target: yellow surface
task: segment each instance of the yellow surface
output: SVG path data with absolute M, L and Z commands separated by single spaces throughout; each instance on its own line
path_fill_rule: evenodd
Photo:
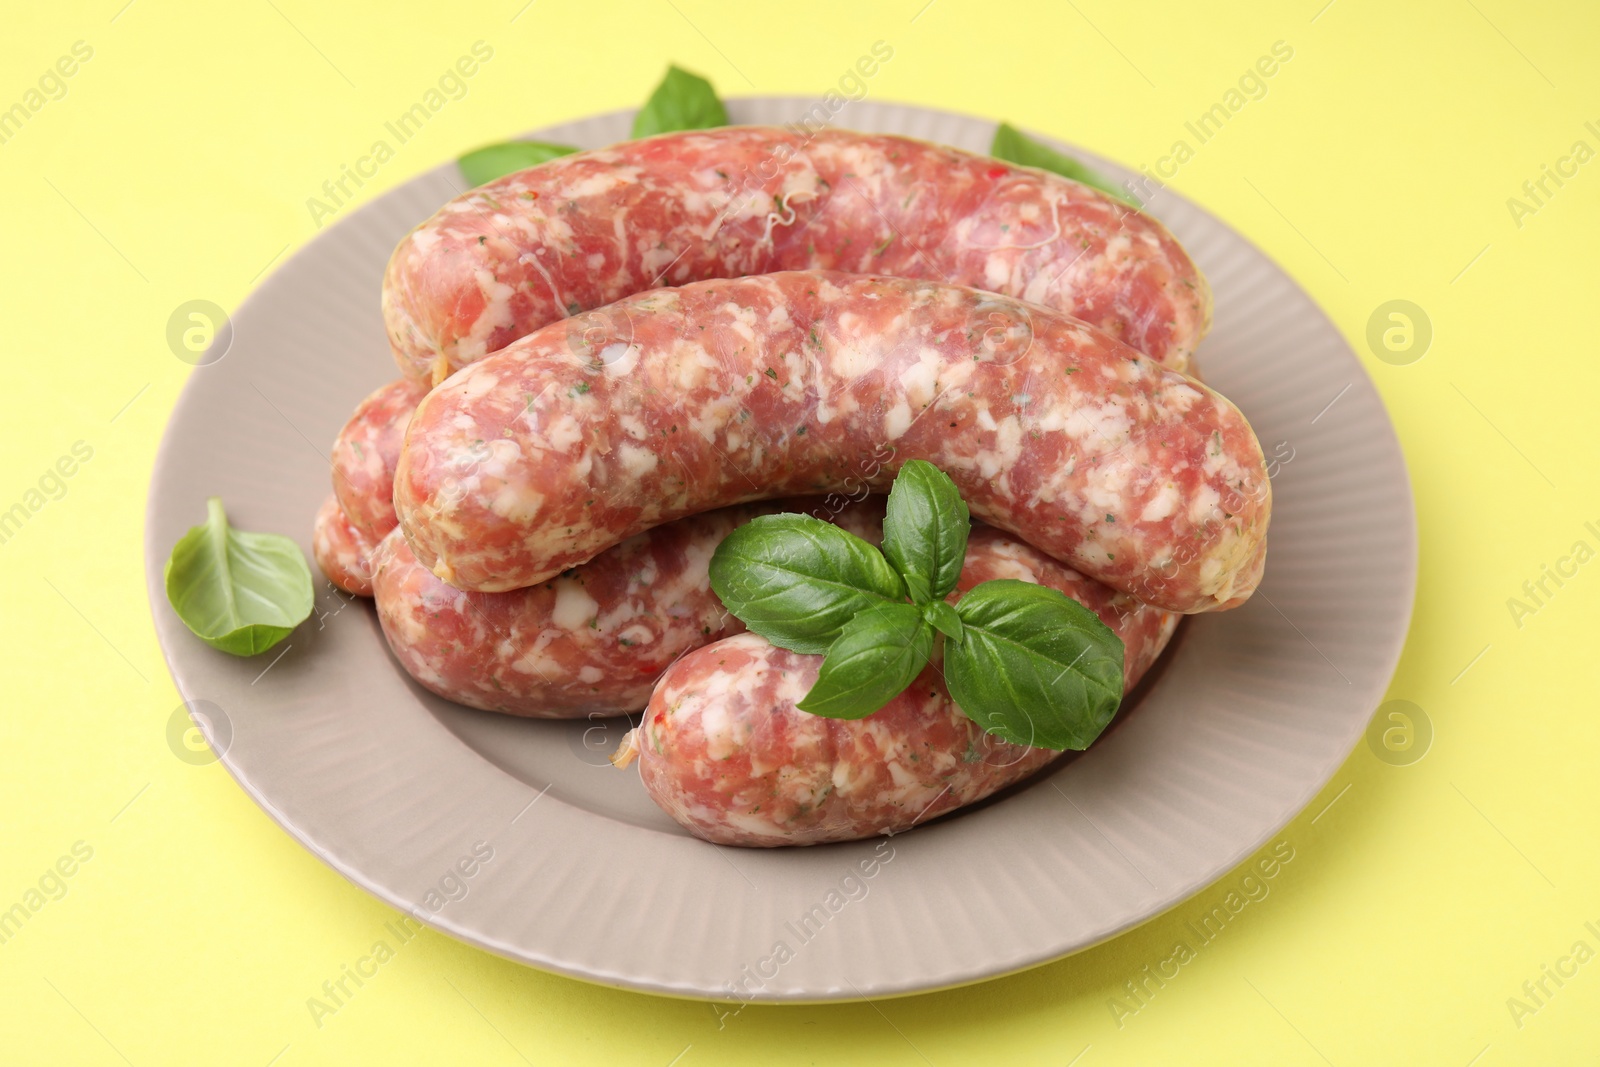
M 1593 348 L 1600 162 L 1562 163 L 1578 140 L 1600 150 L 1600 13 L 1590 4 L 1472 0 L 1196 5 L 923 0 L 765 4 L 678 0 L 370 3 L 365 13 L 301 0 L 105 0 L 8 6 L 0 42 L 0 109 L 19 101 L 80 40 L 93 52 L 0 148 L 0 304 L 14 377 L 0 393 L 0 506 L 42 504 L 0 548 L 0 631 L 9 700 L 0 727 L 0 907 L 41 905 L 0 948 L 0 1058 L 9 1063 L 775 1063 L 986 1063 L 1571 1064 L 1600 1048 L 1600 965 L 1573 944 L 1600 951 L 1598 563 L 1587 562 L 1535 604 L 1521 592 L 1583 541 L 1600 550 L 1594 423 L 1600 377 Z M 1248 234 L 1307 287 L 1361 352 L 1396 422 L 1414 480 L 1421 533 L 1421 581 L 1411 638 L 1389 697 L 1414 702 L 1433 725 L 1432 748 L 1416 763 L 1361 747 L 1284 836 L 1295 856 L 1235 921 L 1133 1014 L 1112 1010 L 1126 980 L 1158 960 L 1245 872 L 1116 942 L 1033 972 L 960 991 L 858 1006 L 748 1009 L 722 1017 L 712 1007 L 607 990 L 525 969 L 425 931 L 335 1014 L 314 1022 L 306 1000 L 370 948 L 394 913 L 340 879 L 273 825 L 218 768 L 175 759 L 165 729 L 177 702 L 147 612 L 141 551 L 144 500 L 159 432 L 189 372 L 163 339 L 172 309 L 195 298 L 235 307 L 265 270 L 316 232 L 306 202 L 479 39 L 494 59 L 359 191 L 363 200 L 463 150 L 531 127 L 641 102 L 670 59 L 707 73 L 726 94 L 820 94 L 879 39 L 895 52 L 867 86 L 870 96 L 1011 119 L 1130 163 L 1151 165 L 1278 40 L 1294 55 L 1178 172 L 1173 184 Z M 1373 310 L 1398 298 L 1425 308 L 1435 335 L 1424 359 L 1395 366 L 1373 358 L 1364 341 Z M 1547 165 L 1577 172 L 1535 204 L 1521 189 Z M 27 496 L 78 441 L 93 457 Z M 74 844 L 92 857 L 28 896 Z

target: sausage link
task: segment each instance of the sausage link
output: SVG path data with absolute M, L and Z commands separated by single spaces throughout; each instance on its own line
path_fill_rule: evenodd
M 626 737 L 615 761 L 624 765 L 637 755 L 645 789 L 664 811 L 696 836 L 718 844 L 748 846 L 808 845 L 899 832 L 990 795 L 1050 763 L 1063 753 L 1011 744 L 984 731 L 955 707 L 937 664 L 929 664 L 910 687 L 874 714 L 859 720 L 828 719 L 795 708 L 816 680 L 822 657 L 788 652 L 749 632 L 711 644 L 676 661 L 657 684 L 640 726 Z M 1180 617 L 1145 605 L 1086 578 L 996 529 L 974 528 L 956 596 L 991 578 L 1014 578 L 1053 587 L 1093 609 L 1125 642 L 1125 688 L 1131 690 L 1166 645 Z
M 351 525 L 375 543 L 397 525 L 392 498 L 395 472 L 407 423 L 427 390 L 426 384 L 403 378 L 378 389 L 361 401 L 336 439 L 331 454 L 332 478 L 337 499 Z
M 1057 175 L 902 137 L 833 130 L 807 134 L 767 127 L 732 127 L 670 134 L 571 155 L 494 181 L 454 199 L 400 242 L 387 267 L 382 308 L 396 360 L 407 377 L 434 381 L 557 319 L 658 286 L 798 269 L 826 269 L 936 280 L 995 291 L 1078 316 L 1170 367 L 1184 371 L 1211 321 L 1211 291 L 1193 262 L 1159 222 L 1096 190 Z
M 374 556 L 372 586 L 380 622 L 391 649 L 406 671 L 425 688 L 449 700 L 484 710 L 537 718 L 577 718 L 635 712 L 645 707 L 657 678 L 681 654 L 745 629 L 712 592 L 707 571 L 711 555 L 727 533 L 756 516 L 786 510 L 811 511 L 870 541 L 880 541 L 884 499 L 875 496 L 836 513 L 815 498 L 742 505 L 693 516 L 653 528 L 606 551 L 592 561 L 536 586 L 499 593 L 468 593 L 445 584 L 417 562 L 398 529 L 382 540 Z
M 372 572 L 372 557 L 376 547 L 370 539 L 352 524 L 335 495 L 330 494 L 319 508 L 313 527 L 313 557 L 324 575 L 338 588 L 353 595 L 368 597 L 373 595 Z
M 542 329 L 455 375 L 423 400 L 410 424 L 395 480 L 395 507 L 417 558 L 458 588 L 496 592 L 541 582 L 652 526 L 703 510 L 764 497 L 835 491 L 860 481 L 882 490 L 905 460 L 925 458 L 951 474 L 976 516 L 1011 532 L 1084 573 L 1164 609 L 1195 613 L 1242 603 L 1259 581 L 1270 514 L 1270 486 L 1259 444 L 1243 415 L 1222 396 L 1067 315 L 989 293 L 908 279 L 815 272 L 789 272 L 651 291 Z

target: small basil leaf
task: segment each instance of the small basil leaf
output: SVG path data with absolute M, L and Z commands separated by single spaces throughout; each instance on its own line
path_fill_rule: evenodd
M 921 459 L 907 462 L 897 474 L 888 497 L 883 528 L 883 552 L 904 577 L 912 599 L 918 603 L 941 601 L 954 589 L 962 570 L 970 527 L 970 513 L 952 479 L 933 464 Z
M 576 147 L 535 141 L 517 141 L 488 145 L 463 155 L 457 161 L 463 175 L 471 186 L 476 187 L 503 176 L 579 151 Z
M 176 613 L 193 632 L 211 646 L 234 655 L 250 656 L 272 648 L 310 615 L 314 599 L 311 574 L 302 552 L 292 540 L 282 535 L 235 530 L 229 526 L 220 497 L 207 500 L 208 522 L 191 528 L 175 545 L 163 573 L 167 596 Z
M 932 649 L 934 632 L 915 605 L 889 602 L 877 608 L 865 610 L 849 622 L 827 652 L 813 687 L 795 707 L 812 714 L 839 719 L 859 719 L 876 712 L 913 682 L 927 662 Z
M 1135 208 L 1141 208 L 1141 202 L 1129 192 L 1115 184 L 1110 178 L 1075 160 L 1027 136 L 1008 124 L 1002 123 L 996 130 L 989 153 L 993 158 L 1053 172 L 1097 189 Z
M 707 79 L 672 65 L 662 81 L 637 114 L 632 129 L 632 137 L 640 138 L 671 131 L 708 128 L 729 125 L 729 118 L 726 109 Z
M 963 637 L 963 624 L 958 613 L 951 605 L 941 600 L 922 605 L 923 616 L 931 626 L 953 641 L 960 641 Z
M 1057 591 L 1011 578 L 980 583 L 961 598 L 955 609 L 963 624 L 963 640 L 946 644 L 944 671 L 951 695 L 963 712 L 990 732 L 1016 744 L 1059 750 L 1087 748 L 1112 720 L 1122 696 L 1124 646 L 1119 638 L 1090 610 Z
M 785 513 L 759 517 L 731 532 L 716 548 L 709 566 L 711 586 L 726 607 L 751 630 L 780 647 L 806 654 L 825 654 L 847 622 L 866 609 L 904 601 L 907 592 L 900 577 L 872 544 L 812 516 Z

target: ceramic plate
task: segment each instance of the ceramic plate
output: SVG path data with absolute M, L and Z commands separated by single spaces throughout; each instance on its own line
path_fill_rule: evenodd
M 148 586 L 159 636 L 178 688 L 237 782 L 288 832 L 355 884 L 448 934 L 523 963 L 595 982 L 675 995 L 767 1001 L 829 1001 L 903 994 L 976 981 L 1058 958 L 1122 932 L 1190 896 L 1251 854 L 1307 804 L 1350 753 L 1389 682 L 1407 630 L 1416 573 L 1412 498 L 1399 446 L 1374 387 L 1339 332 L 1301 289 L 1243 237 L 1191 203 L 1163 190 L 1148 206 L 1185 245 L 1213 283 L 1217 320 L 1198 357 L 1208 381 L 1244 409 L 1276 467 L 1269 561 L 1263 586 L 1243 609 L 1189 619 L 1156 677 L 1093 749 L 984 804 L 889 839 L 794 850 L 720 849 L 690 837 L 650 803 L 635 773 L 606 765 L 622 722 L 537 723 L 463 709 L 422 692 L 391 660 L 369 602 L 343 599 L 323 583 L 316 615 L 269 654 L 242 660 L 212 650 L 188 633 L 164 600 L 160 573 L 173 542 L 204 517 L 206 496 L 222 495 L 237 526 L 291 534 L 309 554 L 312 517 L 330 487 L 327 450 L 359 398 L 397 376 L 379 316 L 380 276 L 393 246 L 462 186 L 454 164 L 444 164 L 329 226 L 238 307 L 223 356 L 196 368 L 171 417 L 153 474 L 147 525 Z M 904 134 L 985 152 L 994 122 L 907 106 L 859 101 L 835 118 L 840 127 Z M 532 137 L 596 148 L 627 138 L 632 115 L 618 112 L 533 132 Z M 792 98 L 730 101 L 734 122 L 778 124 L 800 118 L 816 101 Z M 1129 172 L 1088 153 L 1061 147 L 1120 178 Z

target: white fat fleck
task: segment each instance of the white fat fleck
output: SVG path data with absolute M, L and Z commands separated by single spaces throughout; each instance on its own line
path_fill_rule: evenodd
M 618 634 L 619 640 L 632 645 L 640 645 L 648 643 L 654 640 L 655 634 L 648 626 L 641 624 L 635 624 L 624 629 Z
M 774 689 L 774 707 L 784 707 L 798 703 L 809 691 L 814 680 L 805 678 L 804 672 L 796 671 L 789 671 L 780 676 L 779 684 Z
M 489 506 L 492 512 L 515 523 L 524 524 L 531 523 L 542 506 L 544 495 L 530 488 L 513 483 L 504 483 L 494 494 Z
M 1001 543 L 1000 550 L 994 553 L 988 562 L 992 577 L 1013 579 L 1035 584 L 1041 584 L 1040 572 L 1027 561 L 1017 557 L 1015 544 Z
M 756 340 L 757 317 L 755 311 L 751 308 L 741 306 L 730 301 L 720 306 L 716 311 L 722 320 L 721 324 L 731 329 L 746 341 L 753 344 Z
M 672 381 L 684 396 L 698 391 L 719 368 L 719 364 L 703 346 L 684 341 L 676 350 L 670 365 L 676 372 Z
M 629 444 L 623 444 L 617 452 L 624 472 L 629 476 L 636 479 L 648 474 L 655 469 L 659 461 L 655 452 Z
M 631 346 L 622 342 L 614 342 L 607 345 L 600 351 L 599 355 L 602 362 L 609 369 L 615 370 L 614 366 L 627 357 L 633 352 Z
M 560 578 L 555 581 L 556 598 L 551 617 L 556 626 L 566 630 L 575 631 L 587 627 L 590 620 L 598 614 L 599 606 L 578 581 L 567 578 Z
M 661 275 L 673 265 L 681 255 L 681 252 L 668 248 L 651 247 L 640 252 L 640 262 L 645 272 L 653 279 L 659 281 Z
M 856 781 L 865 775 L 864 761 L 840 760 L 834 764 L 831 780 L 836 793 L 842 796 L 847 796 L 855 792 L 854 786 Z M 858 766 L 862 768 L 859 773 L 852 777 L 850 771 Z
M 679 575 L 679 584 L 690 589 L 696 589 L 706 583 L 709 565 L 717 544 L 716 540 L 705 538 L 689 542 L 685 550 L 683 566 Z
M 911 365 L 900 376 L 900 381 L 904 389 L 907 400 L 919 409 L 926 407 L 934 398 L 938 374 L 938 364 L 932 359 L 927 358 L 931 351 L 925 348 L 918 362 Z M 933 353 L 936 360 L 938 354 Z
M 1203 399 L 1205 394 L 1198 389 L 1186 382 L 1179 382 L 1174 384 L 1167 385 L 1161 392 L 1161 400 L 1164 405 L 1179 413 L 1184 413 L 1190 410 L 1193 404 Z
M 829 305 L 837 305 L 844 294 L 844 290 L 831 281 L 825 281 L 816 287 L 821 303 Z
M 897 439 L 906 432 L 912 422 L 912 416 L 910 408 L 903 397 L 884 416 L 883 428 L 885 436 L 890 440 Z
M 585 178 L 562 189 L 563 195 L 576 199 L 600 196 L 619 186 L 636 179 L 637 168 L 609 169 L 598 171 Z
M 522 450 L 515 441 L 504 438 L 497 438 L 486 443 L 486 455 L 483 456 L 478 470 L 480 474 L 503 479 L 509 478 L 511 473 L 519 464 L 522 458 Z
M 887 765 L 893 785 L 903 792 L 907 790 L 916 788 L 920 783 L 919 778 L 915 775 L 898 759 L 893 759 Z
M 1085 472 L 1081 493 L 1086 506 L 1079 512 L 1085 525 L 1097 523 L 1104 514 L 1120 511 L 1128 494 L 1129 471 L 1124 462 L 1111 462 L 1096 466 Z
M 843 381 L 851 381 L 864 375 L 879 366 L 879 359 L 876 354 L 863 348 L 848 344 L 837 344 L 826 350 L 829 368 L 835 377 Z
M 1095 541 L 1084 541 L 1074 551 L 1075 558 L 1074 562 L 1085 564 L 1087 568 L 1092 570 L 1109 567 L 1112 561 L 1105 545 Z
M 793 324 L 787 306 L 783 304 L 776 304 L 766 317 L 766 326 L 771 330 L 788 330 Z
M 495 374 L 477 369 L 473 373 L 462 376 L 457 386 L 463 399 L 476 399 L 486 395 L 495 389 L 500 381 Z
M 708 696 L 700 704 L 700 723 L 707 756 L 714 760 L 726 759 L 733 755 L 738 746 L 732 734 L 732 719 L 725 701 L 713 699 Z
M 1180 499 L 1179 491 L 1174 483 L 1168 481 L 1145 506 L 1138 517 L 1139 522 L 1155 522 L 1165 519 L 1173 513 Z
M 585 665 L 578 673 L 578 678 L 581 683 L 591 685 L 597 684 L 604 678 L 604 674 L 602 670 L 592 665 Z
M 708 441 L 715 441 L 719 432 L 726 432 L 729 448 L 738 448 L 734 441 L 739 435 L 735 429 L 737 413 L 740 407 L 739 397 L 723 396 L 706 402 L 688 426 L 690 431 Z
M 1220 494 L 1213 486 L 1202 484 L 1195 490 L 1188 507 L 1188 516 L 1190 521 L 1198 524 L 1210 519 L 1220 517 Z
M 1109 399 L 1099 405 L 1085 405 L 1074 410 L 1063 428 L 1067 434 L 1075 440 L 1100 448 L 1116 447 L 1127 440 L 1131 427 L 1131 421 L 1122 403 L 1114 399 Z
M 605 256 L 601 253 L 593 253 L 587 257 L 586 263 L 591 271 L 597 271 L 605 265 Z
M 1001 290 L 1005 286 L 1010 274 L 1009 264 L 1005 256 L 997 252 L 986 257 L 985 266 L 985 287 L 993 291 Z
M 565 449 L 575 444 L 582 439 L 583 433 L 579 420 L 570 412 L 562 412 L 560 415 L 547 421 L 543 428 L 543 436 L 553 450 Z
M 1000 456 L 1003 469 L 1008 469 L 1015 465 L 1020 459 L 1023 434 L 1021 420 L 1014 415 L 1007 417 L 998 424 L 995 443 L 995 449 Z
M 631 437 L 637 440 L 645 440 L 649 435 L 643 422 L 638 416 L 631 414 L 616 415 L 618 425 Z

